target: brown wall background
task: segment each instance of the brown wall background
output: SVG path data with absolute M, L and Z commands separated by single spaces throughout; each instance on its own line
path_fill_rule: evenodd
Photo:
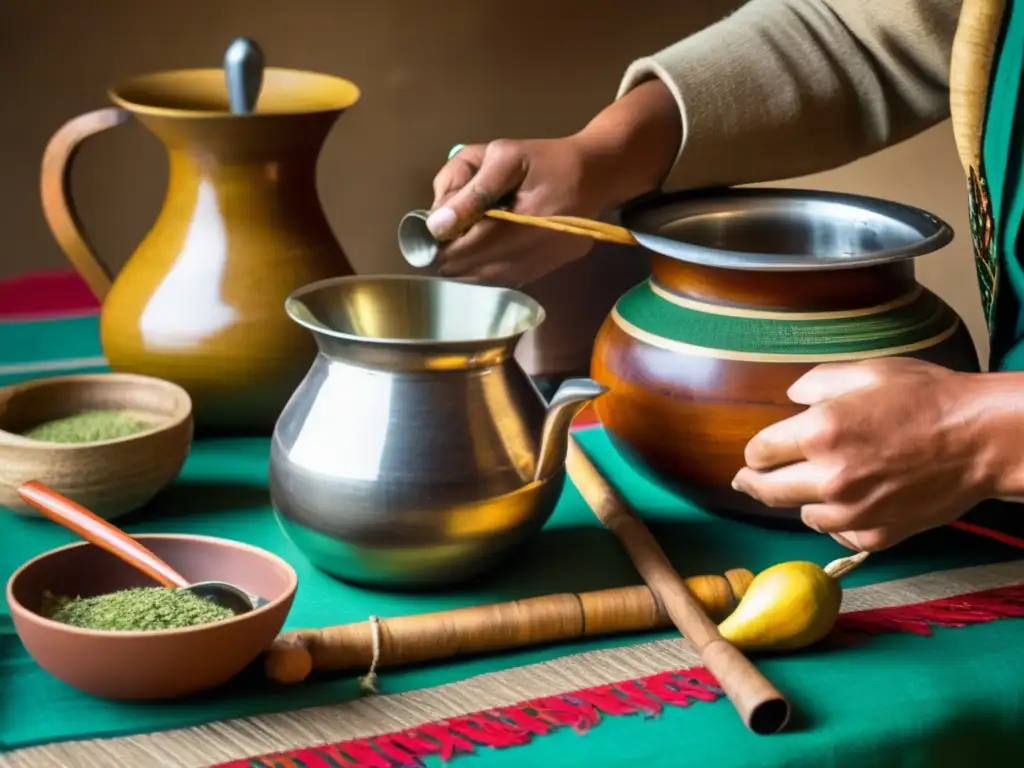
M 244 34 L 259 40 L 271 65 L 317 70 L 350 78 L 362 88 L 364 98 L 340 120 L 325 149 L 319 169 L 321 197 L 329 218 L 358 272 L 403 270 L 394 242 L 395 224 L 404 211 L 430 203 L 430 181 L 451 144 L 492 138 L 555 135 L 573 131 L 613 97 L 621 72 L 630 60 L 668 44 L 721 17 L 742 2 L 659 0 L 435 0 L 426 4 L 407 0 L 118 0 L 8 0 L 0 5 L 0 67 L 4 118 L 0 123 L 0 277 L 28 270 L 62 268 L 65 261 L 43 222 L 38 199 L 38 164 L 47 138 L 65 119 L 106 104 L 105 87 L 131 75 L 168 68 L 217 65 L 230 38 Z M 958 233 L 953 246 L 919 261 L 918 277 L 960 311 L 984 355 L 987 347 L 971 256 L 963 180 L 947 123 L 903 144 L 839 170 L 799 180 L 804 185 L 876 195 L 921 206 L 948 220 Z M 158 143 L 139 126 L 132 124 L 93 139 L 78 158 L 72 184 L 81 217 L 97 250 L 112 267 L 124 262 L 147 229 L 160 205 L 167 172 Z

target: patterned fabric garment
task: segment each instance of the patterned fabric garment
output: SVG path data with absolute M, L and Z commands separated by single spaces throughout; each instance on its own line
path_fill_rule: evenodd
M 994 241 L 994 226 L 991 207 L 991 200 L 983 170 L 971 168 L 968 182 L 969 218 L 982 305 L 986 323 L 990 333 L 994 330 L 994 306 L 999 287 L 999 268 Z
M 990 369 L 995 370 L 1024 370 L 1024 244 L 1021 239 L 1021 225 L 1024 214 L 1024 102 L 1020 94 L 1024 85 L 1024 0 L 994 0 L 990 3 L 974 6 L 990 11 L 1002 4 L 1002 18 L 988 79 L 987 104 L 977 166 L 970 168 L 968 176 L 968 198 L 972 239 L 983 308 L 991 337 Z M 965 66 L 977 65 L 968 61 Z

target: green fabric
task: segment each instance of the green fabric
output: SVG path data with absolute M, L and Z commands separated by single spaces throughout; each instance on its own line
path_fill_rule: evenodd
M 967 756 L 996 761 L 1000 749 L 1020 750 L 1024 670 L 1018 655 L 1024 644 L 1024 620 L 1005 620 L 991 624 L 939 632 L 933 637 L 881 636 L 857 648 L 814 652 L 763 661 L 763 668 L 796 704 L 801 714 L 794 732 L 766 739 L 746 734 L 727 703 L 697 704 L 683 710 L 669 708 L 658 718 L 609 718 L 582 738 L 568 728 L 509 751 L 480 750 L 467 765 L 678 765 L 682 754 L 716 766 L 963 765 Z M 316 572 L 282 535 L 270 508 L 266 482 L 268 439 L 248 438 L 197 442 L 178 481 L 143 510 L 122 521 L 130 532 L 186 532 L 235 538 L 273 551 L 288 559 L 299 571 L 300 587 L 288 627 L 307 627 L 421 612 L 567 590 L 590 590 L 637 583 L 636 574 L 613 536 L 602 530 L 574 488 L 568 487 L 547 528 L 516 558 L 490 577 L 442 594 L 402 595 L 356 589 Z M 131 734 L 347 700 L 358 695 L 355 676 L 326 676 L 298 687 L 277 688 L 262 681 L 258 667 L 222 690 L 186 701 L 139 705 L 105 702 L 75 692 L 36 667 L 14 636 L 5 605 L 0 612 L 0 750 L 54 741 Z M 646 520 L 683 574 L 720 573 L 736 565 L 758 570 L 783 560 L 808 559 L 823 563 L 845 552 L 828 538 L 812 534 L 765 530 L 712 517 L 642 478 L 620 459 L 601 430 L 581 431 L 580 442 Z M 983 537 L 944 528 L 918 537 L 893 551 L 876 555 L 845 583 L 856 586 L 955 567 L 1017 559 L 1021 551 Z M 382 679 L 384 693 L 407 691 L 568 654 L 673 636 L 668 632 L 521 651 L 418 668 L 385 670 Z M 0 579 L 40 552 L 75 540 L 72 534 L 45 520 L 18 518 L 0 509 Z M 87 351 L 96 325 L 74 321 L 46 325 L 72 349 Z M 1022 516 L 991 510 L 977 513 L 976 520 L 1024 535 Z M 25 359 L 22 351 L 0 344 L 0 366 Z
M 568 590 L 591 590 L 636 583 L 636 575 L 614 538 L 602 530 L 575 490 L 569 486 L 547 529 L 513 563 L 491 578 L 449 593 L 413 596 L 367 591 L 344 585 L 314 570 L 282 535 L 273 517 L 266 491 L 267 439 L 203 441 L 196 445 L 178 483 L 142 511 L 121 523 L 131 532 L 183 532 L 235 538 L 280 554 L 298 569 L 301 586 L 287 626 L 302 627 L 365 620 L 370 614 L 393 616 Z M 186 702 L 138 705 L 103 702 L 73 691 L 37 668 L 13 636 L 0 637 L 0 671 L 5 682 L 0 693 L 0 731 L 5 749 L 62 739 L 134 733 L 345 700 L 357 694 L 355 680 L 348 676 L 280 690 L 261 682 L 256 673 L 221 691 Z M 810 559 L 824 564 L 844 551 L 828 538 L 811 534 L 769 531 L 708 516 L 640 478 L 623 464 L 599 429 L 580 433 L 581 443 L 644 516 L 677 565 L 685 574 L 720 573 L 736 565 L 758 570 L 783 560 Z M 893 579 L 946 568 L 1019 558 L 1020 551 L 984 538 L 945 529 L 922 536 L 891 553 L 881 554 L 848 579 L 851 586 Z M 666 633 L 638 638 L 618 638 L 549 649 L 535 649 L 423 668 L 386 670 L 384 688 L 391 693 L 446 683 L 492 670 L 550 659 L 560 655 L 670 636 Z M 5 579 L 20 563 L 45 550 L 74 541 L 74 536 L 49 522 L 1 514 L 0 519 L 0 577 Z M 878 639 L 861 652 L 890 671 L 932 647 L 919 638 L 907 657 L 886 655 L 885 646 L 898 641 Z M 860 675 L 854 664 L 832 684 L 807 693 L 823 710 L 845 675 L 854 686 Z M 1007 633 L 1024 648 L 1024 622 L 1003 621 L 996 633 Z M 783 669 L 820 666 L 814 655 L 773 662 Z M 728 727 L 732 714 L 715 705 L 717 727 Z M 969 678 L 969 686 L 987 687 L 990 674 Z M 963 691 L 950 676 L 948 698 L 957 699 Z M 992 682 L 1004 685 L 1007 669 L 992 670 Z M 1024 665 L 1018 666 L 1018 691 L 1024 690 Z M 882 701 L 863 701 L 877 711 Z M 876 728 L 888 727 L 872 718 Z
M 879 744 L 918 743 L 966 717 L 986 733 L 1009 734 L 1024 687 L 1024 669 L 1011 654 L 1024 643 L 1024 622 L 1006 621 L 991 626 L 941 632 L 936 638 L 880 637 L 859 648 L 770 660 L 765 668 L 795 699 L 814 727 L 780 738 L 747 740 L 757 751 L 736 750 L 736 739 L 752 738 L 741 732 L 727 704 L 700 705 L 653 720 L 638 718 L 610 719 L 584 739 L 567 732 L 538 739 L 530 746 L 505 753 L 483 751 L 475 760 L 480 764 L 532 763 L 591 764 L 605 758 L 632 764 L 641 757 L 670 759 L 680 751 L 697 749 L 711 764 L 762 764 L 766 756 L 818 766 L 874 751 Z M 197 442 L 178 481 L 151 505 L 123 522 L 130 531 L 182 531 L 237 539 L 281 554 L 297 567 L 301 584 L 288 627 L 311 627 L 364 620 L 370 614 L 397 615 L 569 590 L 591 590 L 636 583 L 636 574 L 615 539 L 602 530 L 574 488 L 569 486 L 548 527 L 508 566 L 488 579 L 448 593 L 414 596 L 365 591 L 346 586 L 314 570 L 282 535 L 269 507 L 266 485 L 267 439 L 249 438 Z M 5 750 L 54 740 L 128 734 L 342 701 L 357 694 L 353 677 L 338 676 L 283 689 L 264 684 L 256 670 L 222 690 L 190 700 L 141 706 L 97 700 L 71 689 L 37 669 L 11 631 L 5 609 L 0 615 L 0 740 Z M 579 437 L 585 448 L 649 522 L 683 573 L 720 572 L 739 564 L 756 570 L 783 560 L 799 558 L 824 562 L 843 553 L 838 545 L 820 536 L 762 529 L 709 516 L 642 478 L 619 459 L 601 430 L 588 430 Z M 849 578 L 851 587 L 944 568 L 1010 559 L 1021 554 L 1011 547 L 944 528 L 875 558 Z M 664 633 L 513 652 L 417 669 L 387 670 L 382 681 L 386 692 L 413 690 L 570 653 L 672 636 Z M 45 520 L 20 518 L 0 511 L 0 578 L 42 551 L 74 541 L 73 535 Z M 58 338 L 77 354 L 93 354 L 95 325 L 74 321 L 3 328 L 42 346 Z M 2 345 L 0 365 L 26 359 L 25 351 Z M 948 674 L 949 661 L 973 667 L 968 674 Z
M 90 315 L 71 319 L 51 320 L 42 320 L 31 322 L 0 322 L 0 354 L 4 365 L 41 362 L 59 359 L 89 358 L 103 354 L 99 342 L 98 317 Z
M 995 228 L 995 250 L 1003 284 L 996 301 L 993 332 L 991 369 L 1009 371 L 1024 370 L 1024 238 L 1020 237 L 1024 215 L 1024 96 L 1024 1 L 1007 0 L 1000 45 L 990 81 L 990 96 L 982 148 L 983 171 L 988 185 Z
M 79 318 L 25 322 L 9 322 L 0 320 L 0 388 L 32 376 L 46 375 L 51 376 L 105 371 L 105 366 L 93 365 L 89 359 L 103 357 L 99 337 L 99 322 L 97 316 L 86 316 Z M 73 362 L 45 371 L 41 368 L 60 360 Z M 32 372 L 34 366 L 40 369 Z
M 869 351 L 911 344 L 933 338 L 950 329 L 957 321 L 956 314 L 934 294 L 924 291 L 911 303 L 872 315 L 839 319 L 779 320 L 725 316 L 680 306 L 658 296 L 648 280 L 632 289 L 619 300 L 616 308 L 623 319 L 642 330 L 668 340 L 714 349 L 767 354 L 813 354 Z
M 744 729 L 726 701 L 667 709 L 655 720 L 633 717 L 607 718 L 583 737 L 566 728 L 534 741 L 528 748 L 478 752 L 478 759 L 465 759 L 465 768 L 635 766 L 742 768 L 825 768 L 832 766 L 883 768 L 957 768 L 1019 765 L 1024 739 L 1019 635 L 996 623 L 967 629 L 941 630 L 928 639 L 903 635 L 879 636 L 863 647 L 802 655 L 800 664 L 779 660 L 764 660 L 758 665 L 800 710 L 791 732 L 769 737 L 755 737 Z M 441 768 L 441 760 L 424 761 L 431 768 Z

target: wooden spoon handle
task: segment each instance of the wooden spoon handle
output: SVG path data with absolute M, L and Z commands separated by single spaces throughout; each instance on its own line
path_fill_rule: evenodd
M 617 536 L 640 575 L 663 605 L 673 623 L 701 656 L 705 668 L 714 676 L 748 728 L 759 734 L 772 734 L 784 729 L 790 719 L 790 705 L 769 680 L 736 648 L 724 639 L 674 568 L 650 531 L 618 495 L 582 450 L 574 438 L 570 436 L 566 465 L 570 478 L 602 524 Z
M 87 541 L 109 552 L 145 573 L 163 586 L 171 588 L 187 587 L 190 583 L 169 565 L 133 538 L 87 509 L 37 481 L 28 481 L 18 488 L 19 495 L 48 518 L 76 533 Z
M 566 216 L 534 216 L 516 213 L 499 209 L 491 209 L 484 214 L 489 218 L 516 223 L 590 238 L 599 241 L 631 245 L 636 245 L 637 241 L 627 229 L 615 225 L 583 218 Z

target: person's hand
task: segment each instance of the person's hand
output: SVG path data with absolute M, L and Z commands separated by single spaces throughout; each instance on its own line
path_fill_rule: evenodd
M 985 449 L 987 422 L 979 417 L 983 409 L 974 384 L 981 376 L 957 373 L 935 365 L 907 358 L 889 358 L 846 364 L 822 364 L 804 375 L 787 392 L 791 400 L 810 408 L 763 430 L 750 441 L 745 450 L 746 466 L 736 475 L 732 486 L 772 507 L 802 507 L 802 519 L 810 528 L 830 534 L 849 548 L 871 551 L 883 549 L 919 532 L 953 521 L 979 502 L 997 495 L 996 467 Z
M 461 148 L 434 178 L 434 201 L 428 225 L 435 237 L 444 242 L 437 259 L 439 274 L 513 286 L 525 285 L 586 254 L 594 244 L 589 238 L 552 232 L 512 223 L 481 219 L 483 213 L 511 193 L 515 194 L 514 211 L 534 215 L 570 215 L 595 218 L 614 203 L 607 178 L 603 179 L 598 160 L 579 136 L 556 139 L 512 141 L 502 140 Z
M 593 219 L 628 200 L 656 189 L 664 180 L 678 155 L 682 133 L 681 115 L 670 90 L 657 78 L 644 82 L 600 112 L 583 130 L 562 139 L 502 140 L 463 148 L 436 174 L 432 214 L 427 223 L 434 236 L 445 243 L 437 255 L 440 274 L 514 286 L 525 285 L 586 254 L 594 244 L 589 238 L 547 231 L 518 224 L 481 219 L 483 213 L 514 193 L 513 211 L 529 215 L 567 215 Z

